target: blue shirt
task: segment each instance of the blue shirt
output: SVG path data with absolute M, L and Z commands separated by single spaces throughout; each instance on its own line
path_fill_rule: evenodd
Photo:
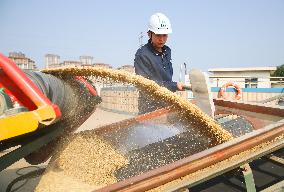
M 162 53 L 156 51 L 150 42 L 147 43 L 147 44 L 138 49 L 135 55 L 134 65 L 135 69 L 135 73 L 149 79 L 154 81 L 161 86 L 163 86 L 174 92 L 178 90 L 177 86 L 177 82 L 172 82 L 173 70 L 171 60 L 171 49 L 167 46 L 165 45 L 162 49 Z

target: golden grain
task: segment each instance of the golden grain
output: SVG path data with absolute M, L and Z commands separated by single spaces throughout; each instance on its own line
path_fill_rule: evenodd
M 113 172 L 129 163 L 128 160 L 123 156 L 109 143 L 98 136 L 93 132 L 87 131 L 74 135 L 63 140 L 61 145 L 58 147 L 57 152 L 53 158 L 46 174 L 54 169 L 62 170 L 67 175 L 73 177 L 94 186 L 101 187 L 117 182 Z M 198 125 L 202 132 L 211 138 L 216 145 L 228 141 L 234 137 L 227 131 L 223 129 L 210 117 L 201 111 L 198 107 L 168 90 L 167 88 L 161 87 L 153 81 L 144 78 L 124 71 L 103 68 L 85 67 L 75 67 L 71 68 L 50 69 L 42 71 L 64 79 L 68 79 L 77 76 L 92 76 L 102 81 L 103 78 L 109 81 L 128 83 L 134 85 L 140 90 L 146 91 L 152 95 L 155 99 L 163 101 L 170 104 L 183 117 L 190 123 L 194 125 Z M 46 181 L 42 180 L 36 191 L 42 191 L 41 186 L 47 186 L 45 185 L 40 185 Z M 149 156 L 150 160 L 153 157 Z
M 122 82 L 131 84 L 137 87 L 138 89 L 146 91 L 151 94 L 154 98 L 158 100 L 162 100 L 174 107 L 180 114 L 193 124 L 197 124 L 202 130 L 202 132 L 212 138 L 214 143 L 219 144 L 227 141 L 233 139 L 233 136 L 229 132 L 225 130 L 210 117 L 193 104 L 186 100 L 173 93 L 166 88 L 160 86 L 153 81 L 145 78 L 141 76 L 126 72 L 126 71 L 96 67 L 75 67 L 71 68 L 66 68 L 52 69 L 44 70 L 43 72 L 52 74 L 59 77 L 64 78 L 69 78 L 73 76 L 90 76 L 110 79 L 117 82 Z
M 102 187 L 117 182 L 117 180 L 113 172 L 129 163 L 128 160 L 117 151 L 113 147 L 112 145 L 98 136 L 94 132 L 89 131 L 78 133 L 63 139 L 61 145 L 57 149 L 55 155 L 51 161 L 48 169 L 46 173 L 48 178 L 48 174 L 53 172 L 57 170 L 63 171 L 65 176 L 69 176 L 75 178 L 80 181 L 84 182 L 93 186 Z M 47 186 L 43 183 L 46 182 L 42 179 L 37 188 L 37 191 L 42 191 L 42 186 Z

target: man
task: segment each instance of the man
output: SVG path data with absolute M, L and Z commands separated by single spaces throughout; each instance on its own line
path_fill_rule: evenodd
M 148 29 L 148 33 L 149 39 L 147 44 L 138 49 L 135 55 L 134 65 L 136 74 L 143 76 L 154 81 L 160 85 L 165 87 L 174 92 L 178 90 L 184 90 L 184 85 L 180 82 L 172 82 L 173 70 L 171 60 L 171 49 L 165 45 L 167 41 L 168 34 L 172 33 L 171 25 L 169 20 L 164 14 L 160 13 L 156 13 L 150 17 Z M 143 94 L 140 90 L 140 94 L 138 102 L 139 114 L 143 114 L 157 109 L 165 106 L 167 104 L 156 101 L 149 96 L 145 97 L 146 92 Z

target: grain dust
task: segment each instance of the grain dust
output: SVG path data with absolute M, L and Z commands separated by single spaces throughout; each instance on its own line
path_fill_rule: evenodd
M 214 140 L 216 144 L 219 144 L 227 141 L 233 139 L 233 137 L 229 132 L 225 130 L 210 117 L 193 104 L 186 100 L 173 93 L 166 88 L 160 86 L 153 81 L 145 78 L 141 76 L 137 75 L 124 71 L 112 69 L 97 67 L 76 67 L 70 68 L 64 68 L 52 69 L 44 70 L 43 72 L 51 74 L 61 78 L 69 78 L 73 76 L 79 76 L 104 78 L 118 82 L 122 82 L 131 84 L 137 87 L 138 89 L 146 91 L 154 98 L 158 100 L 162 100 L 168 103 L 176 109 L 184 118 L 188 119 L 188 122 L 202 129 L 202 132 Z
M 117 178 L 113 175 L 115 171 L 129 163 L 127 159 L 116 150 L 111 144 L 104 140 L 94 133 L 89 132 L 74 135 L 64 140 L 52 160 L 46 173 L 47 178 L 49 173 L 59 172 L 63 172 L 66 175 L 93 186 L 100 188 L 113 183 L 117 182 Z M 212 143 L 219 144 L 232 139 L 233 137 L 229 132 L 223 129 L 210 117 L 201 111 L 199 108 L 165 88 L 160 86 L 153 81 L 137 75 L 129 73 L 125 71 L 96 67 L 75 67 L 71 68 L 64 68 L 43 70 L 43 72 L 48 73 L 63 79 L 69 79 L 75 76 L 81 76 L 99 79 L 100 80 L 104 79 L 108 81 L 131 84 L 135 86 L 140 90 L 147 91 L 154 99 L 161 100 L 169 104 L 189 123 L 199 128 L 202 133 L 208 136 L 212 139 Z M 48 179 L 42 179 L 37 187 L 37 191 L 44 191 L 44 188 Z M 69 189 L 67 185 L 65 189 Z M 59 182 L 55 180 L 54 182 Z
M 58 149 L 49 166 L 51 170 L 47 170 L 46 175 L 51 174 L 54 172 L 62 171 L 64 175 L 69 176 L 89 185 L 94 186 L 100 188 L 118 181 L 114 175 L 114 171 L 118 169 L 127 164 L 128 164 L 128 160 L 117 151 L 109 143 L 98 136 L 94 133 L 88 131 L 75 134 L 69 137 L 64 139 Z M 42 191 L 44 184 L 45 180 L 43 178 L 37 187 L 37 191 Z

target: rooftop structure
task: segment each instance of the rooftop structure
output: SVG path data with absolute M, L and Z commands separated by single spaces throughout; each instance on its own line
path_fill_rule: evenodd
M 62 65 L 63 66 L 81 66 L 82 64 L 82 62 L 81 61 L 67 60 L 68 61 L 64 61 Z
M 60 67 L 60 57 L 59 55 L 51 54 L 46 54 L 45 57 L 45 64 L 46 68 L 51 68 Z
M 108 64 L 102 63 L 94 63 L 93 66 L 96 67 L 101 67 L 108 68 L 112 68 L 112 66 Z
M 9 58 L 15 62 L 18 66 L 19 68 L 24 69 L 31 70 L 35 70 L 36 68 L 36 66 L 35 61 L 34 61 L 31 59 L 25 56 L 25 54 L 21 52 L 10 52 L 9 54 Z
M 133 65 L 124 65 L 122 66 L 117 69 L 122 70 L 123 70 L 127 71 L 131 73 L 134 73 L 135 71 L 135 70 Z
M 88 66 L 89 64 L 89 66 L 93 64 L 93 57 L 91 56 L 80 56 L 79 58 L 82 63 L 82 65 Z

